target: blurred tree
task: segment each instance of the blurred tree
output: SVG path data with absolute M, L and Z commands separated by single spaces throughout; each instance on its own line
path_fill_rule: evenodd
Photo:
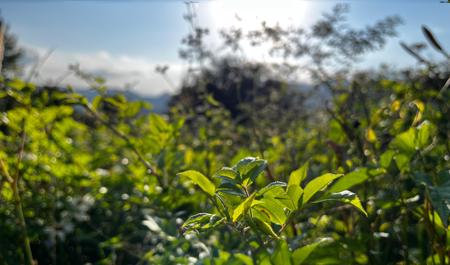
M 205 38 L 209 33 L 208 29 L 199 27 L 191 8 L 185 17 L 192 28 L 191 33 L 181 42 L 184 46 L 180 51 L 180 57 L 190 63 L 190 70 L 180 91 L 170 102 L 170 107 L 178 106 L 184 109 L 191 108 L 195 109 L 203 99 L 198 95 L 209 94 L 231 112 L 232 117 L 241 121 L 248 121 L 248 113 L 244 115 L 245 109 L 249 110 L 249 103 L 253 101 L 251 111 L 260 113 L 266 107 L 271 108 L 271 112 L 278 118 L 288 110 L 299 111 L 304 95 L 290 85 L 287 77 L 296 72 L 308 73 L 315 81 L 328 87 L 333 94 L 338 88 L 333 81 L 332 76 L 341 75 L 349 72 L 353 63 L 366 53 L 382 48 L 388 38 L 396 35 L 396 28 L 401 22 L 401 18 L 394 16 L 383 19 L 374 24 L 363 29 L 355 29 L 345 23 L 349 5 L 336 5 L 331 13 L 326 14 L 308 29 L 293 26 L 284 28 L 278 25 L 270 26 L 266 22 L 262 22 L 262 28 L 245 32 L 241 29 L 233 27 L 219 32 L 223 42 L 217 50 L 205 44 Z M 267 48 L 274 62 L 270 64 L 253 60 L 246 59 L 244 55 L 238 57 L 243 46 L 251 45 Z
M 178 107 L 182 109 L 194 108 L 201 105 L 206 96 L 210 96 L 230 112 L 231 116 L 241 123 L 250 120 L 250 112 L 257 110 L 255 113 L 260 113 L 266 108 L 270 108 L 270 114 L 275 118 L 280 118 L 280 112 L 297 109 L 302 105 L 303 98 L 300 92 L 289 87 L 287 83 L 276 77 L 268 66 L 260 63 L 243 62 L 236 58 L 228 57 L 214 61 L 210 67 L 206 67 L 200 70 L 201 72 L 189 82 L 185 82 L 179 93 L 172 98 L 170 102 L 170 107 Z
M 11 77 L 20 74 L 22 70 L 20 65 L 20 61 L 23 57 L 24 53 L 23 49 L 18 46 L 17 39 L 15 35 L 9 32 L 9 27 L 5 22 L 0 16 L 0 61 L 1 61 L 0 65 L 1 75 Z

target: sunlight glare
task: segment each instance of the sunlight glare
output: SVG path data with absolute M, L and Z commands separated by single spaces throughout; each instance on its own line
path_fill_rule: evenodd
M 277 1 L 271 0 L 219 0 L 210 2 L 209 3 L 208 11 L 213 27 L 224 28 L 232 26 L 239 26 L 245 30 L 251 30 L 259 27 L 264 20 L 271 25 L 278 23 L 281 25 L 301 25 L 309 21 L 307 15 L 312 12 L 312 3 L 308 1 L 292 0 L 281 0 Z

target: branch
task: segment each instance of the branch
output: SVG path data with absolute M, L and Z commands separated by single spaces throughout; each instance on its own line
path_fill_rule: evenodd
M 14 181 L 12 177 L 10 175 L 6 167 L 4 160 L 1 157 L 0 159 L 0 169 L 2 173 L 3 177 L 4 175 L 6 179 L 9 183 L 13 183 Z
M 163 185 L 162 176 L 156 172 L 156 170 L 145 158 L 141 152 L 140 152 L 129 138 L 129 137 L 124 134 L 101 117 L 97 112 L 92 106 L 92 105 L 88 103 L 86 104 L 82 104 L 82 106 L 86 108 L 96 119 L 108 128 L 115 134 L 126 142 L 128 146 L 135 154 L 138 158 L 141 163 L 146 167 L 149 173 L 150 174 L 156 177 L 161 187 L 165 186 Z

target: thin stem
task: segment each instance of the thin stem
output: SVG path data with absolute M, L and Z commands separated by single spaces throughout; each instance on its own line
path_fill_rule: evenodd
M 20 195 L 19 184 L 21 176 L 20 173 L 20 165 L 22 161 L 23 156 L 25 147 L 26 136 L 25 129 L 25 120 L 22 120 L 21 125 L 22 131 L 20 135 L 20 139 L 21 141 L 17 153 L 16 170 L 14 176 L 11 176 L 6 166 L 6 164 L 0 157 L 0 169 L 2 173 L 5 177 L 8 182 L 11 186 L 13 192 L 15 209 L 18 219 L 22 234 L 24 251 L 25 255 L 26 265 L 34 265 L 32 253 L 30 245 L 30 241 L 28 237 L 27 228 L 25 218 L 23 213 L 22 200 Z
M 409 265 L 410 264 L 409 259 L 408 232 L 407 234 L 408 218 L 408 207 L 403 196 L 401 187 L 399 187 L 398 182 L 392 174 L 393 179 L 393 183 L 396 190 L 399 195 L 400 199 L 400 219 L 401 217 L 403 223 L 402 226 L 402 233 L 401 237 L 403 242 L 404 251 L 405 265 Z M 404 210 L 405 212 L 402 211 Z
M 19 219 L 19 223 L 21 228 L 23 240 L 24 250 L 25 250 L 26 264 L 29 265 L 34 265 L 32 253 L 30 245 L 30 241 L 27 234 L 27 228 L 24 215 L 23 212 L 22 203 L 18 186 L 16 181 L 10 184 L 13 190 L 13 191 L 15 203 L 15 207 L 16 213 Z
M 21 228 L 22 236 L 23 240 L 23 244 L 26 260 L 26 265 L 33 265 L 34 263 L 30 245 L 30 241 L 27 234 L 27 228 L 24 215 L 23 213 L 22 202 L 18 185 L 19 175 L 17 174 L 15 178 L 12 178 L 7 169 L 4 161 L 0 157 L 0 169 L 2 174 L 6 179 L 11 186 L 13 192 L 15 209 L 17 216 L 19 219 L 19 224 Z
M 215 207 L 218 211 L 220 215 L 228 217 L 222 212 L 222 211 L 217 203 L 216 199 L 213 197 L 209 197 L 211 201 Z
M 433 224 L 432 225 L 429 216 L 431 209 L 430 202 L 427 195 L 426 197 L 425 195 L 424 204 L 424 217 L 425 225 L 431 238 L 431 258 L 433 265 L 436 264 L 435 258 L 434 255 L 434 249 L 433 245 L 434 239 L 434 234 L 435 236 Z
M 156 169 L 147 161 L 143 155 L 136 147 L 130 139 L 124 134 L 101 117 L 93 108 L 90 104 L 82 104 L 95 118 L 108 128 L 115 134 L 126 142 L 128 147 L 133 151 L 138 158 L 141 163 L 146 167 L 149 173 L 150 174 L 156 177 L 158 182 L 161 187 L 165 186 L 162 180 L 162 176 L 156 172 Z
M 224 213 L 226 217 L 228 222 L 231 222 L 232 220 L 230 215 L 229 214 L 228 209 L 225 204 L 221 197 L 219 196 L 215 197 L 218 198 L 218 199 L 221 203 L 224 209 Z M 217 205 L 217 200 L 215 199 L 214 199 L 216 203 Z
M 256 128 L 255 128 L 253 120 L 252 121 L 252 131 L 257 142 L 258 148 L 258 150 L 260 154 L 262 159 L 265 159 L 264 155 L 263 144 L 263 143 L 260 137 L 257 132 Z M 269 181 L 274 182 L 275 180 L 275 179 L 272 173 L 269 165 L 268 164 L 265 170 L 269 179 Z
M 11 183 L 15 182 L 14 181 L 11 176 L 10 176 L 5 164 L 2 158 L 0 158 L 0 169 L 3 175 L 6 179 L 7 182 Z

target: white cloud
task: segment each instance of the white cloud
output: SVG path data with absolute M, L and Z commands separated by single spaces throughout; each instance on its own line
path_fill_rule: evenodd
M 123 88 L 127 85 L 131 85 L 131 91 L 144 95 L 157 95 L 165 93 L 174 93 L 176 89 L 179 85 L 184 72 L 185 68 L 181 62 L 155 62 L 143 57 L 133 57 L 126 55 L 114 55 L 106 51 L 102 51 L 85 53 L 72 53 L 63 51 L 46 49 L 29 45 L 25 45 L 29 56 L 33 57 L 36 63 L 38 57 L 40 62 L 37 68 L 38 75 L 33 77 L 33 81 L 39 84 L 46 84 L 71 85 L 75 88 L 88 88 L 87 83 L 74 75 L 69 69 L 69 65 L 74 64 L 79 64 L 81 70 L 88 73 L 100 76 L 106 79 L 106 83 L 109 87 L 118 89 Z M 169 69 L 166 73 L 172 84 L 170 84 L 159 74 L 155 72 L 156 65 L 168 65 Z M 26 66 L 26 72 L 29 73 L 35 63 Z M 51 54 L 45 59 L 49 53 Z
M 85 88 L 89 87 L 84 81 L 72 74 L 68 75 L 69 71 L 68 67 L 72 64 L 79 64 L 82 71 L 106 78 L 108 87 L 117 88 L 122 88 L 129 84 L 133 85 L 133 91 L 144 95 L 156 95 L 164 93 L 174 93 L 179 86 L 187 67 L 182 61 L 157 62 L 145 57 L 114 54 L 105 50 L 84 52 L 72 52 L 56 49 L 51 54 L 39 68 L 39 75 L 32 80 L 39 84 L 46 84 L 71 85 L 76 88 Z M 199 7 L 198 14 L 202 23 L 210 26 L 212 33 L 207 40 L 209 46 L 219 48 L 221 43 L 217 31 L 222 28 L 233 26 L 241 27 L 246 30 L 259 28 L 262 19 L 271 23 L 292 24 L 299 24 L 309 23 L 311 19 L 305 14 L 318 11 L 312 7 L 311 3 L 292 0 L 284 0 L 280 3 L 267 0 L 251 0 L 251 4 L 244 4 L 239 0 L 221 1 L 210 2 L 195 6 Z M 267 50 L 262 47 L 257 48 L 244 45 L 246 59 L 267 62 L 276 62 L 277 60 L 267 56 Z M 40 58 L 44 58 L 50 49 L 43 48 L 28 44 L 23 46 Z M 167 74 L 170 84 L 159 74 L 155 72 L 156 65 L 169 65 Z M 63 81 L 59 82 L 63 76 Z

